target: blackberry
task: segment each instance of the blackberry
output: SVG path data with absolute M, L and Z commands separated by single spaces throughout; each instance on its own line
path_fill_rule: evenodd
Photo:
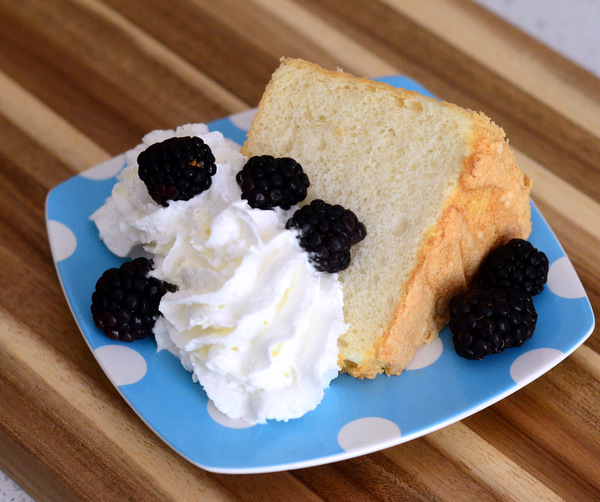
M 132 261 L 126 262 L 118 268 L 111 268 L 105 271 L 97 281 L 92 298 L 91 310 L 93 319 L 97 327 L 103 330 L 109 338 L 128 342 L 145 337 L 151 333 L 156 319 L 160 314 L 158 309 L 161 298 L 167 291 L 173 289 L 168 283 L 148 276 L 153 267 L 153 262 L 145 258 L 137 258 Z
M 138 175 L 145 184 L 152 199 L 163 206 L 168 206 L 168 200 L 188 200 L 209 188 L 212 182 L 212 177 L 216 172 L 215 158 L 209 146 L 199 137 L 174 137 L 152 145 L 139 154 L 137 161 L 139 166 Z
M 296 211 L 292 217 L 287 221 L 286 228 L 295 228 L 300 231 L 299 240 L 302 247 L 308 251 L 311 261 L 317 270 L 331 273 L 338 272 L 347 268 L 351 260 L 350 250 L 351 246 L 363 240 L 366 235 L 365 225 L 361 223 L 353 212 L 339 205 L 331 205 L 320 199 L 316 199 Z
M 480 282 L 483 288 L 516 288 L 526 291 L 534 296 L 542 291 L 547 280 L 549 265 L 548 257 L 528 242 L 522 239 L 513 239 L 506 244 L 493 251 L 486 259 L 482 265 L 480 272 Z
M 242 192 L 242 199 L 246 200 L 252 208 L 269 209 L 277 206 L 287 210 L 293 205 L 305 199 L 310 182 L 301 165 L 293 159 L 288 157 L 278 158 L 268 155 L 250 157 L 236 178 Z
M 515 289 L 488 289 L 486 290 L 470 290 L 453 298 L 450 303 L 450 321 L 449 326 L 453 335 L 452 340 L 456 351 L 459 356 L 469 359 L 481 359 L 487 355 L 499 353 L 508 348 L 520 346 L 531 337 L 534 331 L 538 317 L 534 307 L 532 298 L 529 293 Z

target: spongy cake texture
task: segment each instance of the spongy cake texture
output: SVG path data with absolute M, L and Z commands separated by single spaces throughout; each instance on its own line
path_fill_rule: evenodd
M 527 237 L 530 231 L 529 178 L 523 176 L 504 137 L 504 132 L 483 115 L 407 91 L 338 71 L 328 71 L 306 61 L 284 58 L 266 88 L 241 153 L 248 156 L 266 154 L 292 157 L 302 164 L 311 181 L 306 203 L 317 198 L 352 209 L 367 228 L 367 238 L 354 247 L 351 267 L 340 273 L 344 294 L 344 314 L 350 330 L 339 339 L 341 368 L 354 376 L 371 378 L 379 373 L 398 374 L 405 368 L 419 346 L 435 338 L 448 319 L 448 300 L 468 283 L 484 256 L 494 247 L 514 237 Z

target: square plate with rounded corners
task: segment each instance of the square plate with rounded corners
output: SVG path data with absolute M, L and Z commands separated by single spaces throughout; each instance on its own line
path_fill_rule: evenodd
M 48 193 L 46 209 L 47 229 L 53 257 L 66 298 L 85 340 L 105 373 L 131 407 L 160 438 L 190 462 L 207 470 L 224 473 L 259 473 L 313 466 L 355 457 L 403 443 L 458 421 L 496 402 L 526 385 L 559 363 L 587 339 L 593 330 L 594 318 L 590 303 L 573 267 L 556 238 L 536 207 L 532 204 L 533 230 L 529 241 L 547 254 L 551 265 L 547 287 L 533 299 L 539 315 L 536 333 L 525 345 L 479 361 L 464 360 L 455 354 L 447 327 L 432 344 L 421 348 L 405 372 L 395 377 L 380 376 L 373 380 L 358 380 L 343 374 L 333 381 L 320 405 L 300 419 L 249 427 L 221 415 L 176 358 L 166 351 L 156 352 L 156 344 L 151 337 L 128 344 L 109 340 L 93 324 L 90 313 L 90 298 L 97 279 L 105 269 L 119 265 L 123 260 L 111 254 L 99 239 L 97 230 L 89 217 L 107 198 L 125 161 L 122 155 L 63 182 Z M 239 144 L 244 141 L 254 110 L 249 110 L 209 123 L 210 128 Z M 432 95 L 417 83 L 405 77 L 392 76 L 380 79 L 393 85 Z

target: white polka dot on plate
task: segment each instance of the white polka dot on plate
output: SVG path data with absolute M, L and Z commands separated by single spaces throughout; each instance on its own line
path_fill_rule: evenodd
M 98 348 L 94 351 L 95 356 L 106 374 L 115 386 L 119 386 L 131 384 L 138 382 L 144 377 L 147 371 L 147 363 L 143 356 L 132 348 L 120 345 L 105 345 Z
M 248 131 L 250 128 L 252 120 L 257 110 L 256 108 L 252 108 L 232 115 L 229 117 L 232 123 L 240 129 Z
M 93 180 L 106 180 L 118 174 L 124 166 L 125 161 L 124 159 L 124 155 L 120 155 L 87 170 L 80 174 L 82 177 Z
M 526 352 L 518 357 L 511 366 L 510 371 L 511 378 L 518 384 L 523 384 L 527 383 L 546 371 L 564 357 L 564 353 L 557 349 L 551 348 L 540 348 Z
M 252 427 L 255 424 L 251 424 L 241 419 L 233 419 L 224 414 L 217 409 L 212 400 L 208 399 L 207 410 L 210 417 L 217 423 L 225 427 L 236 429 L 240 429 Z
M 338 435 L 338 443 L 342 449 L 348 452 L 353 451 L 360 450 L 367 447 L 384 442 L 390 442 L 399 439 L 401 435 L 400 429 L 393 421 L 378 417 L 367 417 L 352 421 L 342 427 Z
M 418 348 L 415 355 L 406 368 L 408 370 L 417 370 L 429 366 L 438 360 L 443 351 L 443 343 L 440 337 L 438 337 L 431 342 Z
M 50 245 L 55 263 L 70 257 L 74 252 L 77 246 L 77 239 L 73 231 L 61 222 L 54 220 L 48 220 L 47 225 L 47 231 Z
M 549 269 L 547 285 L 550 290 L 557 295 L 564 298 L 579 298 L 587 296 L 578 276 L 569 259 L 565 255 L 552 263 Z

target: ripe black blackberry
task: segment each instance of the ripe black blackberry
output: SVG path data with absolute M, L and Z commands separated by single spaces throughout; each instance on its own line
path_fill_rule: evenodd
M 487 355 L 499 353 L 508 348 L 520 346 L 531 337 L 535 329 L 538 316 L 534 307 L 531 295 L 527 292 L 514 289 L 489 289 L 485 290 L 470 290 L 453 298 L 450 303 L 450 328 L 455 349 L 459 356 L 469 359 L 481 359 Z
M 167 283 L 148 276 L 153 267 L 153 262 L 145 258 L 137 258 L 132 261 L 126 262 L 118 268 L 111 268 L 105 271 L 98 280 L 92 298 L 91 310 L 93 319 L 97 327 L 103 330 L 109 338 L 128 342 L 145 337 L 151 333 L 156 319 L 160 314 L 158 309 L 161 298 L 172 287 Z
M 513 239 L 505 245 L 499 247 L 488 256 L 482 265 L 480 272 L 480 282 L 483 288 L 514 288 L 524 290 L 534 296 L 542 291 L 547 280 L 549 265 L 548 257 L 542 252 L 538 250 L 530 243 L 522 239 Z
M 349 266 L 351 257 L 350 252 L 351 246 L 363 240 L 366 235 L 365 225 L 361 223 L 353 212 L 344 208 L 340 205 L 331 205 L 320 199 L 316 199 L 296 211 L 286 224 L 286 229 L 295 228 L 300 231 L 299 240 L 302 247 L 308 251 L 311 261 L 317 270 L 331 273 L 338 272 L 345 269 Z
M 215 158 L 210 148 L 200 137 L 174 137 L 152 145 L 139 154 L 137 161 L 139 166 L 138 175 L 147 187 L 150 195 L 154 201 L 164 206 L 168 206 L 168 200 L 187 200 L 210 188 L 212 181 L 212 177 L 216 172 Z
M 305 199 L 310 182 L 301 165 L 293 159 L 288 157 L 278 158 L 268 155 L 250 157 L 236 177 L 237 182 L 242 192 L 242 199 L 246 200 L 252 208 L 269 209 L 277 206 L 287 210 L 293 205 Z

